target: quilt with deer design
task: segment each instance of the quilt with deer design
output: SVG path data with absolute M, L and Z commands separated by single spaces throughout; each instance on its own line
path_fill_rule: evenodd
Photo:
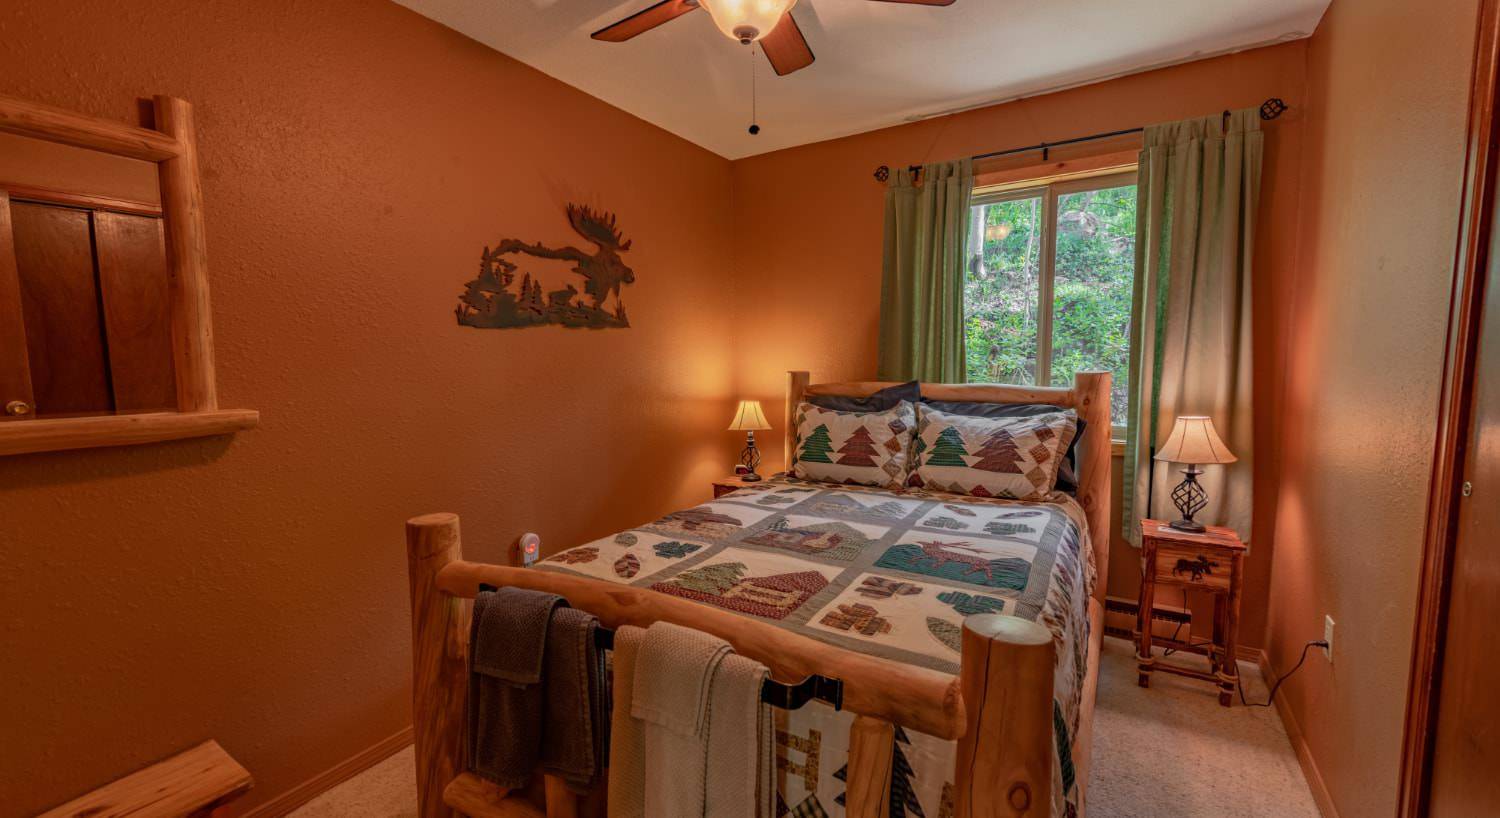
M 1065 815 L 1077 808 L 1071 744 L 1076 733 L 1088 642 L 1087 602 L 1092 589 L 1093 568 L 1082 510 L 1071 497 L 1054 493 L 1051 502 L 1023 502 L 925 491 L 839 486 L 779 477 L 630 530 L 555 554 L 538 566 L 650 589 L 754 617 L 844 648 L 951 673 L 959 671 L 960 623 L 969 614 L 996 612 L 1041 622 L 1052 632 L 1057 650 L 1054 720 L 1057 731 L 1055 815 Z M 815 702 L 795 712 L 778 714 L 778 775 L 784 814 L 798 816 L 842 815 L 848 727 L 852 717 Z M 941 818 L 951 815 L 954 742 L 897 730 L 890 815 Z

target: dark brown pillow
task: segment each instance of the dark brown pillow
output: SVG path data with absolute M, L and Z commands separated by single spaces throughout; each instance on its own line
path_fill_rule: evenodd
M 918 381 L 911 381 L 882 389 L 865 397 L 858 397 L 827 395 L 809 395 L 804 397 L 805 401 L 821 408 L 845 412 L 882 412 L 894 408 L 904 401 L 916 403 L 920 398 L 920 390 Z

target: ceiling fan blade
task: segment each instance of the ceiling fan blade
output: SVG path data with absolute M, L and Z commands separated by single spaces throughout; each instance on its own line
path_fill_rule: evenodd
M 884 2 L 897 3 L 914 4 L 934 6 L 948 6 L 953 4 L 956 0 L 873 0 L 876 2 Z
M 813 64 L 815 57 L 792 15 L 789 11 L 782 18 L 773 31 L 760 41 L 761 46 L 776 73 L 781 77 Z
M 689 12 L 696 10 L 699 6 L 695 0 L 663 0 L 658 3 L 591 34 L 592 39 L 610 42 L 623 42 Z

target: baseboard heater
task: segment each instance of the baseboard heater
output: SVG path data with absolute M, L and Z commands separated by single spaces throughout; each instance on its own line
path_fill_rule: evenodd
M 1105 634 L 1133 641 L 1139 607 L 1137 600 L 1108 596 L 1105 602 Z M 1191 611 L 1181 607 L 1159 604 L 1153 605 L 1152 616 L 1153 636 L 1171 637 L 1180 627 L 1191 626 Z

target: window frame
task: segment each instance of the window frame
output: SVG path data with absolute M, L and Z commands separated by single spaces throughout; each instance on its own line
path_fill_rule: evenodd
M 1058 201 L 1059 197 L 1076 193 L 1128 186 L 1138 186 L 1138 165 L 1133 164 L 978 187 L 971 192 L 969 209 L 980 206 L 1040 197 L 1041 201 L 1038 226 L 1041 232 L 1038 265 L 1036 368 L 1033 378 L 1036 386 L 1051 386 L 1054 319 Z M 1123 440 L 1126 434 L 1126 426 L 1114 425 L 1111 434 L 1116 441 Z M 1129 350 L 1129 361 L 1133 365 L 1137 351 L 1132 344 Z M 1132 304 L 1132 316 L 1138 313 L 1139 304 Z

